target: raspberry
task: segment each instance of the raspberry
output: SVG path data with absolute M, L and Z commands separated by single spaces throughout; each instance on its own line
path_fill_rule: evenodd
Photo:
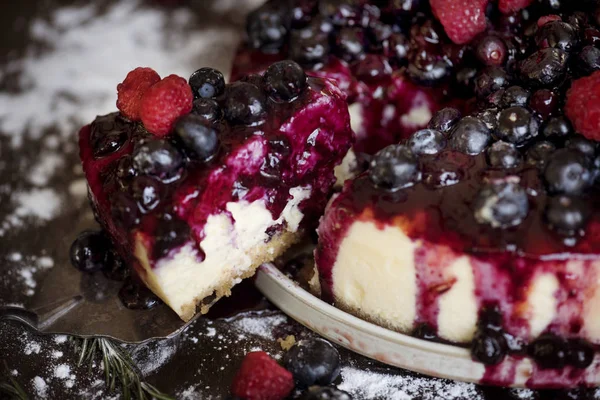
M 502 13 L 507 14 L 518 11 L 530 5 L 534 0 L 499 0 L 499 8 Z
M 294 387 L 294 383 L 292 374 L 281 366 L 265 352 L 249 352 L 245 357 L 238 372 L 234 378 L 231 388 L 231 393 L 236 396 L 249 400 L 282 400 L 290 394 Z
M 577 131 L 589 139 L 600 141 L 600 71 L 596 71 L 592 75 L 578 79 L 573 81 L 571 86 L 567 93 L 565 108 L 565 113 Z
M 193 102 L 193 96 L 191 88 L 185 79 L 175 75 L 171 75 L 166 77 L 148 89 L 141 100 L 140 116 L 145 128 L 151 133 L 157 136 L 162 137 L 166 135 L 171 131 L 176 120 L 180 117 L 188 113 L 192 110 Z
M 484 31 L 486 27 L 486 22 L 485 9 L 489 0 L 430 0 L 432 10 L 434 14 L 442 24 L 447 34 L 452 41 L 457 44 L 463 44 L 469 42 L 478 34 Z
M 118 97 L 116 104 L 122 115 L 133 121 L 140 121 L 140 110 L 141 100 L 144 94 L 151 86 L 160 81 L 160 76 L 151 68 L 138 67 L 128 73 L 124 81 L 117 86 Z
M 551 14 L 549 15 L 543 16 L 538 19 L 537 24 L 538 27 L 541 27 L 547 23 L 554 21 L 560 21 L 562 20 L 560 16 L 558 15 Z

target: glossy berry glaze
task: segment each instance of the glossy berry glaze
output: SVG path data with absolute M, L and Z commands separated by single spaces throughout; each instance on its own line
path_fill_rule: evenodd
M 190 153 L 190 144 L 184 144 L 185 135 L 172 133 L 163 138 L 155 138 L 145 130 L 142 124 L 130 122 L 116 113 L 100 117 L 79 132 L 80 154 L 89 187 L 89 195 L 98 220 L 109 233 L 120 252 L 143 275 L 144 271 L 133 258 L 134 236 L 141 238 L 150 255 L 152 266 L 192 239 L 196 242 L 198 263 L 203 259 L 202 242 L 207 219 L 211 214 L 228 213 L 226 206 L 229 202 L 263 200 L 275 221 L 290 199 L 289 188 L 310 186 L 311 194 L 299 206 L 304 216 L 300 228 L 314 227 L 321 213 L 334 180 L 333 169 L 353 142 L 344 95 L 332 84 L 317 78 L 309 78 L 301 93 L 289 101 L 276 102 L 267 97 L 262 87 L 255 88 L 264 98 L 262 118 L 249 124 L 236 119 L 243 104 L 230 100 L 236 93 L 235 84 L 227 85 L 223 93 L 215 99 L 216 111 L 209 126 L 217 133 L 219 145 L 215 155 L 206 159 Z M 152 161 L 164 169 L 146 165 L 143 158 L 136 164 L 136 151 L 145 146 L 157 144 L 163 154 Z M 199 149 L 214 149 L 212 142 L 204 140 Z M 271 237 L 284 227 L 272 227 Z
M 340 248 L 358 222 L 371 223 L 380 230 L 393 229 L 406 235 L 415 246 L 414 254 L 407 255 L 415 262 L 416 312 L 412 334 L 434 338 L 440 333 L 441 299 L 460 281 L 451 271 L 458 261 L 468 258 L 468 269 L 473 278 L 474 323 L 461 342 L 469 342 L 473 358 L 487 366 L 481 382 L 508 385 L 527 369 L 528 386 L 537 387 L 567 387 L 598 382 L 598 361 L 593 359 L 600 337 L 597 327 L 600 266 L 600 224 L 598 183 L 598 143 L 578 135 L 564 111 L 571 82 L 593 74 L 597 77 L 600 66 L 590 68 L 589 58 L 579 56 L 581 48 L 594 45 L 591 32 L 597 30 L 598 21 L 586 15 L 593 3 L 570 5 L 556 3 L 561 16 L 537 20 L 549 13 L 549 4 L 536 4 L 517 16 L 519 23 L 507 24 L 519 45 L 504 57 L 498 54 L 510 41 L 480 41 L 475 54 L 480 62 L 488 58 L 485 68 L 478 67 L 470 86 L 476 97 L 468 107 L 462 107 L 464 118 L 457 122 L 458 110 L 443 111 L 428 124 L 435 132 L 420 131 L 400 144 L 382 150 L 374 156 L 369 171 L 349 182 L 329 206 L 319 228 L 319 244 L 315 255 L 324 298 L 347 309 L 344 296 L 361 299 L 360 289 L 345 288 L 336 292 L 335 270 Z M 533 306 L 543 278 L 552 282 L 541 306 Z M 359 308 L 349 309 L 360 316 L 382 322 L 376 311 L 372 315 Z M 489 16 L 496 27 L 510 16 L 498 17 L 491 5 Z M 456 324 L 463 323 L 471 311 L 455 310 Z M 385 272 L 389 259 L 368 267 Z M 532 357 L 530 372 L 522 363 L 526 356 Z M 542 313 L 550 319 L 539 323 Z M 594 97 L 588 106 L 597 107 Z M 588 48 L 584 54 L 595 52 Z

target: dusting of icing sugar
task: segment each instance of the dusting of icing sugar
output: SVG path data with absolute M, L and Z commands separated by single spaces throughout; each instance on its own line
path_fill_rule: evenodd
M 41 349 L 41 348 L 40 344 L 34 341 L 30 341 L 25 344 L 24 353 L 25 355 L 38 354 L 40 353 Z
M 33 380 L 32 382 L 36 396 L 36 398 L 39 398 L 43 399 L 47 398 L 47 394 L 48 386 L 44 379 L 38 376 L 36 376 Z
M 349 367 L 345 367 L 341 369 L 342 381 L 339 388 L 348 392 L 358 398 L 371 399 L 385 398 L 391 400 L 411 400 L 417 397 L 423 400 L 461 400 L 465 399 L 474 400 L 482 399 L 474 384 L 470 384 L 459 382 L 445 381 L 431 378 L 393 375 L 372 372 Z
M 43 186 L 47 185 L 58 169 L 64 166 L 65 161 L 63 156 L 56 152 L 47 152 L 47 151 L 40 154 L 37 163 L 31 167 L 27 178 L 30 183 L 37 186 Z
M 37 19 L 31 24 L 29 33 L 33 42 L 45 44 L 51 51 L 38 52 L 33 46 L 24 58 L 10 62 L 0 70 L 0 76 L 18 72 L 18 83 L 22 91 L 15 93 L 0 93 L 0 131 L 9 137 L 13 146 L 21 146 L 26 137 L 38 140 L 48 127 L 56 127 L 63 137 L 72 137 L 73 132 L 97 115 L 115 110 L 115 86 L 134 68 L 141 65 L 151 66 L 162 76 L 173 73 L 186 77 L 197 68 L 203 54 L 214 52 L 214 48 L 235 47 L 240 39 L 240 33 L 232 25 L 209 26 L 198 24 L 192 10 L 181 8 L 168 13 L 155 8 L 143 7 L 139 1 L 122 1 L 108 6 L 104 12 L 98 12 L 99 5 L 70 6 L 55 10 L 50 19 Z M 165 28 L 170 25 L 169 34 L 165 35 Z M 45 180 L 36 178 L 34 183 Z
M 0 224 L 0 237 L 4 236 L 9 230 L 22 227 L 26 223 L 42 223 L 50 220 L 56 217 L 60 210 L 62 201 L 61 196 L 58 192 L 50 188 L 35 188 L 27 191 L 14 192 L 10 199 L 15 206 L 15 208 L 12 213 L 8 214 Z
M 232 324 L 233 328 L 244 333 L 260 337 L 264 339 L 274 339 L 273 334 L 273 328 L 287 321 L 287 317 L 282 314 L 277 314 L 279 315 L 266 316 L 259 318 L 252 316 L 246 316 L 236 320 Z
M 7 255 L 6 259 L 14 264 L 14 267 L 7 270 L 6 273 L 7 276 L 16 276 L 16 278 L 23 286 L 23 293 L 28 296 L 33 296 L 38 285 L 36 279 L 36 274 L 52 268 L 54 265 L 54 260 L 48 256 L 29 256 L 25 257 L 20 253 L 14 252 Z
M 55 343 L 57 344 L 61 344 L 66 342 L 68 338 L 66 335 L 56 335 L 54 338 Z

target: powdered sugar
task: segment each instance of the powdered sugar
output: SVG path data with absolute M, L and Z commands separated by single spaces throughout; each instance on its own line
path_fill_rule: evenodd
M 280 315 L 266 316 L 267 317 L 256 318 L 252 316 L 244 317 L 235 321 L 232 325 L 234 328 L 244 333 L 260 337 L 266 339 L 274 339 L 273 334 L 273 328 L 287 321 L 287 317 L 281 313 Z
M 41 349 L 41 347 L 39 343 L 32 341 L 25 344 L 24 353 L 27 355 L 35 354 L 39 354 Z
M 54 260 L 50 257 L 45 255 L 39 256 L 29 256 L 25 257 L 20 253 L 12 252 L 6 257 L 7 261 L 14 263 L 14 267 L 9 269 L 5 272 L 7 276 L 15 276 L 22 285 L 23 287 L 23 293 L 27 296 L 33 296 L 38 285 L 36 279 L 37 274 L 46 270 L 54 266 Z
M 27 191 L 17 192 L 13 193 L 11 200 L 15 207 L 14 211 L 5 217 L 4 221 L 0 222 L 0 237 L 4 236 L 11 229 L 22 227 L 25 222 L 33 224 L 39 224 L 50 220 L 57 216 L 60 210 L 62 201 L 59 193 L 52 189 L 48 188 L 39 189 L 38 187 Z
M 33 385 L 36 396 L 43 399 L 47 398 L 47 394 L 48 386 L 44 379 L 38 376 L 36 376 L 33 380 Z

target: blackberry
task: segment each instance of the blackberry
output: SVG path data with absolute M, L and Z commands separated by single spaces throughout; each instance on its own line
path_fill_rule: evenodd
M 560 49 L 554 48 L 545 48 L 534 53 L 520 63 L 519 68 L 521 79 L 532 86 L 549 86 L 555 83 L 564 76 L 566 71 L 568 58 L 567 53 Z
M 411 186 L 420 179 L 418 159 L 407 146 L 399 145 L 390 145 L 377 153 L 372 159 L 369 170 L 369 176 L 373 184 L 379 187 L 390 190 L 395 190 Z
M 119 150 L 125 143 L 129 136 L 131 128 L 128 122 L 120 117 L 118 113 L 113 113 L 104 116 L 100 116 L 95 119 L 90 126 L 90 140 L 94 158 L 100 158 L 112 154 Z
M 307 86 L 307 78 L 302 67 L 295 62 L 287 60 L 274 63 L 268 68 L 263 77 L 264 81 L 264 86 L 267 92 L 272 99 L 282 102 L 291 101 L 297 98 Z
M 529 201 L 525 189 L 519 185 L 518 178 L 514 179 L 508 178 L 507 180 L 494 182 L 489 183 L 483 186 L 476 199 L 474 205 L 474 214 L 477 221 L 482 224 L 487 224 L 495 228 L 507 228 L 513 226 L 519 225 L 527 215 L 529 211 Z
M 450 140 L 450 147 L 461 152 L 472 155 L 476 155 L 484 151 L 490 142 L 491 140 L 491 133 L 487 126 L 478 118 L 468 116 L 463 118 L 456 124 L 451 133 Z
M 189 84 L 192 89 L 195 98 L 214 98 L 219 96 L 224 92 L 225 86 L 225 82 L 223 74 L 219 71 L 215 69 L 206 67 L 198 70 L 193 73 L 188 80 Z
M 557 48 L 567 52 L 571 51 L 577 46 L 579 41 L 577 32 L 574 27 L 567 23 L 560 21 L 552 21 L 543 25 L 536 34 L 535 41 L 539 48 Z
M 504 109 L 498 116 L 498 123 L 496 131 L 496 135 L 499 139 L 507 141 L 516 145 L 522 145 L 537 135 L 539 126 L 537 120 L 526 108 L 517 106 Z

